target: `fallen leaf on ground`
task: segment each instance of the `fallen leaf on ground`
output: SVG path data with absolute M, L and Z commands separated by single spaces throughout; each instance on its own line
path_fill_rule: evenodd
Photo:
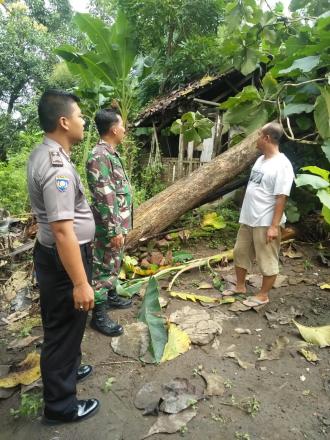
M 182 330 L 174 324 L 170 323 L 168 331 L 168 340 L 165 346 L 161 362 L 169 361 L 175 358 L 189 350 L 191 342 L 189 337 L 187 333 Z
M 184 410 L 193 405 L 202 398 L 202 394 L 197 396 L 195 387 L 185 378 L 176 378 L 167 383 L 162 386 L 161 402 L 159 407 L 160 411 L 164 412 L 168 414 L 176 414 Z
M 10 324 L 17 321 L 22 319 L 28 316 L 30 308 L 29 308 L 22 311 L 17 311 L 9 315 L 5 318 L 2 320 L 8 324 Z
M 147 435 L 142 439 L 144 439 L 152 435 L 159 433 L 170 433 L 168 434 L 174 433 L 178 431 L 188 424 L 187 423 L 195 417 L 197 413 L 195 409 L 190 408 L 178 414 L 165 415 L 163 414 L 159 415 L 156 422 L 152 426 L 149 431 Z
M 158 406 L 160 398 L 162 391 L 162 387 L 160 383 L 154 382 L 150 382 L 143 385 L 141 389 L 137 392 L 135 397 L 134 402 L 135 407 L 139 409 L 144 410 L 148 409 L 148 410 L 157 408 L 158 412 Z
M 137 319 L 147 324 L 150 337 L 150 350 L 156 362 L 159 363 L 162 357 L 167 340 L 167 330 L 165 327 L 164 320 L 161 316 L 161 309 L 159 301 L 159 286 L 155 278 L 151 277 L 149 281 Z
M 209 314 L 204 310 L 197 309 L 186 305 L 185 307 L 172 313 L 169 318 L 169 321 L 179 325 L 180 329 L 187 333 L 192 343 L 200 345 L 204 345 L 207 344 L 213 340 L 216 334 L 222 334 L 222 328 L 219 322 L 212 320 Z
M 198 287 L 198 289 L 213 289 L 213 285 L 207 282 L 201 282 Z
M 283 256 L 293 259 L 302 258 L 303 256 L 302 252 L 299 251 L 295 249 L 294 245 L 290 244 L 287 249 L 283 251 Z
M 321 348 L 325 347 L 330 346 L 330 325 L 317 327 L 308 327 L 300 324 L 293 320 L 294 325 L 295 324 L 304 340 L 309 343 L 317 345 L 321 347 Z
M 269 350 L 262 349 L 259 356 L 258 361 L 271 360 L 276 360 L 280 359 L 280 358 L 288 344 L 289 344 L 289 339 L 285 336 L 279 336 L 271 345 Z
M 185 292 L 171 291 L 170 294 L 172 297 L 176 297 L 185 300 L 189 300 L 194 302 L 199 301 L 201 301 L 205 303 L 211 303 L 220 302 L 220 298 L 204 296 L 205 295 L 197 295 Z
M 41 338 L 41 336 L 27 336 L 27 337 L 19 339 L 15 339 L 15 340 L 9 343 L 7 349 L 20 349 L 24 348 L 28 346 L 37 340 Z
M 272 310 L 266 311 L 265 310 L 265 315 L 268 321 L 271 322 L 277 322 L 282 325 L 288 324 L 292 322 L 292 318 L 293 319 L 297 316 L 302 316 L 302 312 L 294 308 L 294 306 L 291 306 L 289 311 L 277 312 Z
M 32 390 L 33 389 L 37 389 L 35 388 L 41 389 L 43 388 L 43 384 L 42 379 L 39 379 L 35 381 L 28 385 L 21 385 L 20 393 L 22 394 Z
M 124 334 L 119 337 L 115 337 L 111 339 L 111 346 L 114 352 L 120 355 L 135 359 L 139 359 L 145 355 L 148 349 L 150 342 L 148 327 L 144 322 L 138 322 L 124 326 L 125 330 Z
M 324 284 L 320 285 L 320 288 L 323 290 L 330 290 L 330 284 Z
M 214 395 L 217 396 L 222 396 L 225 392 L 225 382 L 224 378 L 220 375 L 213 373 L 208 373 L 202 370 L 199 374 L 202 376 L 205 381 L 207 385 L 207 387 L 205 391 L 205 395 L 210 396 Z
M 41 377 L 40 366 L 40 354 L 33 352 L 28 354 L 26 358 L 20 363 L 16 366 L 19 371 L 9 373 L 7 376 L 0 378 L 0 387 L 5 388 L 11 388 L 16 386 L 20 384 L 28 385 L 35 381 Z
M 312 351 L 305 348 L 302 348 L 297 351 L 302 354 L 306 360 L 313 363 L 318 361 L 320 360 L 316 353 L 315 353 Z
M 6 281 L 1 290 L 6 300 L 6 301 L 11 302 L 16 296 L 17 292 L 25 287 L 29 284 L 28 274 L 27 272 L 18 270 L 19 271 L 14 272 L 12 276 Z
M 201 224 L 202 228 L 209 228 L 218 229 L 216 230 L 222 229 L 226 227 L 226 224 L 224 218 L 220 216 L 217 212 L 209 212 L 204 215 L 203 219 Z
M 27 328 L 31 329 L 35 327 L 41 327 L 42 325 L 41 316 L 31 316 L 33 317 L 28 317 L 20 320 L 16 322 L 10 323 L 8 326 L 8 330 L 11 332 L 18 332 L 22 330 Z
M 238 301 L 231 305 L 229 309 L 229 310 L 233 312 L 243 312 L 247 311 L 251 309 L 251 307 L 247 306 L 242 303 Z
M 13 388 L 7 388 L 9 389 L 4 388 L 0 388 L 0 399 L 6 399 L 12 396 L 17 390 L 17 388 L 15 387 Z M 10 369 L 10 366 L 8 365 L 0 365 L 0 377 L 5 376 L 9 373 Z
M 235 328 L 234 331 L 239 334 L 246 334 L 251 335 L 252 333 L 250 329 L 239 328 Z
M 251 363 L 247 362 L 241 360 L 238 355 L 234 352 L 226 352 L 224 355 L 225 358 L 231 358 L 235 359 L 240 367 L 244 369 L 253 368 L 255 367 L 255 365 Z

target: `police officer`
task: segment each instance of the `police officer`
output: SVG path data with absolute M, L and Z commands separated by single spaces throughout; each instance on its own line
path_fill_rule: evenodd
M 80 178 L 70 159 L 71 147 L 83 139 L 84 122 L 78 104 L 79 100 L 76 96 L 63 91 L 49 90 L 44 93 L 39 102 L 38 111 L 40 124 L 45 133 L 44 141 L 32 151 L 28 164 L 28 186 L 32 209 L 37 218 L 38 226 L 37 242 L 34 251 L 34 263 L 40 291 L 41 314 L 44 333 L 44 341 L 41 353 L 41 372 L 44 389 L 44 423 L 52 424 L 79 421 L 94 414 L 100 405 L 97 399 L 77 400 L 76 393 L 76 381 L 88 376 L 93 368 L 88 365 L 80 366 L 81 354 L 80 348 L 88 312 L 94 305 L 93 291 L 91 286 L 92 266 L 92 256 L 91 243 L 94 237 L 95 227 L 92 213 L 87 203 Z
M 125 128 L 121 117 L 112 109 L 104 109 L 97 112 L 95 122 L 101 139 L 91 152 L 86 165 L 88 182 L 92 197 L 92 209 L 96 225 L 96 230 L 94 246 L 94 259 L 93 278 L 95 285 L 95 303 L 91 323 L 92 328 L 108 336 L 117 336 L 123 333 L 122 326 L 110 319 L 106 313 L 107 308 L 128 308 L 131 304 L 131 300 L 120 298 L 117 293 L 116 288 L 119 272 L 123 256 L 125 237 L 132 226 L 132 200 L 130 184 L 121 159 L 116 148 L 123 140 L 125 133 Z

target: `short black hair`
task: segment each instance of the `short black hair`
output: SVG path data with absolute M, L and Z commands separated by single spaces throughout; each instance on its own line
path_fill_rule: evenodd
M 39 101 L 38 108 L 39 122 L 42 129 L 47 133 L 51 133 L 56 130 L 59 118 L 64 117 L 70 117 L 72 113 L 72 109 L 71 104 L 75 102 L 79 104 L 80 100 L 79 97 L 71 93 L 62 90 L 52 89 L 47 89 L 42 95 Z
M 102 109 L 97 112 L 95 118 L 95 123 L 100 136 L 106 134 L 109 130 L 114 125 L 119 122 L 119 116 L 120 116 L 119 112 L 112 108 L 108 108 L 106 109 Z
M 271 122 L 267 124 L 262 128 L 262 130 L 263 134 L 268 135 L 274 143 L 278 144 L 283 134 L 283 129 L 281 125 L 279 123 L 275 122 Z

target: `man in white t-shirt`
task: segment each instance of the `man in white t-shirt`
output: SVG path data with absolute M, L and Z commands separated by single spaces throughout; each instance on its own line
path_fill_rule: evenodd
M 255 307 L 269 302 L 269 292 L 275 281 L 280 268 L 278 264 L 281 236 L 280 228 L 284 225 L 286 218 L 284 212 L 287 197 L 289 196 L 294 177 L 292 165 L 285 155 L 279 152 L 279 142 L 283 132 L 280 124 L 274 122 L 266 124 L 261 130 L 257 143 L 257 148 L 263 153 L 257 160 L 252 169 L 241 211 L 239 222 L 240 226 L 234 250 L 234 258 L 237 281 L 235 290 L 224 292 L 225 294 L 246 293 L 246 274 L 251 271 L 253 261 L 256 260 L 263 277 L 262 285 L 259 292 L 254 296 L 248 297 L 243 303 L 248 306 Z

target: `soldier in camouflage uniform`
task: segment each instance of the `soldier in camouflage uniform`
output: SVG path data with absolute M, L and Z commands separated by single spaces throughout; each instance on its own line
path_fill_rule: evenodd
M 121 159 L 116 149 L 117 145 L 121 143 L 125 133 L 122 118 L 111 108 L 98 111 L 95 118 L 96 125 L 101 138 L 90 154 L 86 165 L 87 171 L 87 178 L 92 197 L 92 206 L 96 227 L 94 249 L 94 261 L 95 305 L 91 322 L 93 328 L 108 336 L 117 336 L 123 333 L 122 326 L 110 319 L 105 310 L 109 308 L 128 308 L 131 304 L 131 300 L 120 298 L 116 291 L 116 286 L 123 255 L 125 238 L 132 226 L 132 198 L 130 184 Z

